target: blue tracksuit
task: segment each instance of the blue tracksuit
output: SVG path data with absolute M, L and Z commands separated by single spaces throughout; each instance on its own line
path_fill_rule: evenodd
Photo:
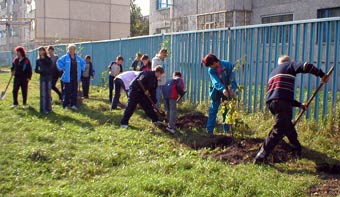
M 211 84 L 210 91 L 211 102 L 209 110 L 209 115 L 207 125 L 207 129 L 208 133 L 213 133 L 213 131 L 216 125 L 216 119 L 219 107 L 223 98 L 225 99 L 225 96 L 223 94 L 223 90 L 227 88 L 225 87 L 231 85 L 232 90 L 235 91 L 237 87 L 237 85 L 234 74 L 233 70 L 234 66 L 229 62 L 222 60 L 220 61 L 221 65 L 221 66 L 217 68 L 209 68 L 208 71 L 211 80 Z M 225 124 L 224 125 L 224 132 L 228 132 L 230 127 L 229 125 Z M 225 121 L 226 114 L 227 113 L 223 114 L 223 121 Z

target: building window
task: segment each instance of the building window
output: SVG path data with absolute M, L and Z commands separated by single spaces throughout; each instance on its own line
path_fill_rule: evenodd
M 317 10 L 317 17 L 320 18 L 336 17 L 340 16 L 340 7 L 335 7 L 337 8 L 333 8 L 321 9 Z
M 198 29 L 202 30 L 203 29 L 213 29 L 226 27 L 226 12 L 221 12 L 223 13 L 217 13 L 202 15 L 198 16 L 197 20 L 198 22 Z
M 168 9 L 170 5 L 169 2 L 169 0 L 156 0 L 156 6 L 157 10 Z
M 340 15 L 340 7 L 337 7 L 333 8 L 321 9 L 317 10 L 317 17 L 320 18 L 339 17 Z M 327 41 L 327 28 L 325 24 L 318 24 L 317 30 L 317 40 L 316 38 L 317 42 L 319 37 L 320 32 L 318 31 L 321 31 L 322 35 L 322 41 L 325 42 Z M 334 42 L 335 38 L 335 34 L 336 30 L 335 31 L 336 26 L 335 22 L 331 22 L 329 27 L 330 33 L 330 41 L 333 42 Z
M 282 26 L 278 27 L 276 27 L 273 29 L 272 36 L 272 43 L 275 43 L 276 41 L 277 35 L 279 43 L 288 43 L 289 35 L 289 28 L 291 27 L 287 26 L 284 27 Z M 279 14 L 281 15 L 263 16 L 262 19 L 262 24 L 274 23 L 285 22 L 293 21 L 293 14 Z M 266 43 L 269 43 L 270 36 L 270 32 L 268 30 L 266 33 Z M 261 38 L 262 36 L 261 43 L 262 43 L 264 39 L 262 35 Z M 286 34 L 285 35 L 285 36 L 282 35 Z M 285 38 L 285 40 L 282 39 Z
M 276 23 L 283 22 L 293 21 L 293 14 L 282 14 L 284 15 L 280 15 L 266 16 L 262 17 L 262 24 L 272 23 Z

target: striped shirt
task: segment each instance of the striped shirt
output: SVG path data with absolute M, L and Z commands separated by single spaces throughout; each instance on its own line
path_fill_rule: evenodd
M 301 63 L 292 62 L 292 63 L 287 62 L 280 65 L 273 70 L 270 76 L 267 87 L 266 100 L 267 104 L 268 103 L 273 100 L 280 99 L 284 100 L 291 101 L 292 105 L 298 107 L 302 104 L 294 99 L 294 94 L 295 80 L 296 74 L 301 73 L 310 73 L 316 76 L 322 77 L 325 75 L 323 71 L 317 68 L 311 64 L 307 62 L 303 64 Z

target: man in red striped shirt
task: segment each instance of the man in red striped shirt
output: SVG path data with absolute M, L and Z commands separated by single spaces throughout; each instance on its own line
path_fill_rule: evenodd
M 328 78 L 322 70 L 317 68 L 312 64 L 307 62 L 303 63 L 292 62 L 289 56 L 281 56 L 278 60 L 278 66 L 271 73 L 268 83 L 266 97 L 266 104 L 270 111 L 274 116 L 275 122 L 271 131 L 265 140 L 260 150 L 257 154 L 254 160 L 254 163 L 259 164 L 265 162 L 266 158 L 272 151 L 277 144 L 281 141 L 284 136 L 287 136 L 294 149 L 294 151 L 297 157 L 301 157 L 301 145 L 297 137 L 297 133 L 291 120 L 292 118 L 292 107 L 298 107 L 306 110 L 306 105 L 294 100 L 294 90 L 296 73 L 310 73 L 321 78 L 322 82 L 327 82 Z

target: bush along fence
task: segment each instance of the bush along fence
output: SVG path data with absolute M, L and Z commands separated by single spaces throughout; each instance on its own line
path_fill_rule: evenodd
M 276 65 L 278 57 L 282 54 L 290 55 L 295 61 L 309 61 L 327 72 L 333 64 L 335 69 L 331 79 L 320 94 L 319 94 L 306 114 L 307 118 L 319 119 L 319 113 L 324 116 L 330 113 L 335 107 L 338 99 L 337 92 L 340 88 L 339 71 L 340 17 L 306 20 L 280 23 L 245 26 L 222 29 L 186 32 L 129 38 L 114 40 L 93 42 L 77 43 L 78 51 L 82 56 L 91 55 L 96 73 L 94 83 L 98 85 L 102 83 L 102 73 L 106 71 L 106 67 L 118 55 L 125 57 L 124 70 L 128 70 L 136 52 L 148 54 L 151 59 L 162 47 L 167 47 L 171 54 L 167 59 L 166 73 L 169 78 L 173 71 L 182 71 L 187 90 L 186 99 L 193 103 L 207 102 L 209 98 L 209 78 L 206 68 L 201 66 L 201 60 L 204 55 L 210 52 L 214 53 L 221 59 L 229 60 L 237 65 L 236 74 L 237 80 L 241 88 L 241 106 L 249 113 L 265 110 L 265 92 L 269 74 Z M 296 81 L 296 99 L 303 102 L 307 100 L 320 82 L 315 76 L 299 75 Z M 56 53 L 60 56 L 65 53 L 66 45 L 56 45 Z M 29 56 L 34 63 L 37 56 L 37 50 L 29 51 Z

